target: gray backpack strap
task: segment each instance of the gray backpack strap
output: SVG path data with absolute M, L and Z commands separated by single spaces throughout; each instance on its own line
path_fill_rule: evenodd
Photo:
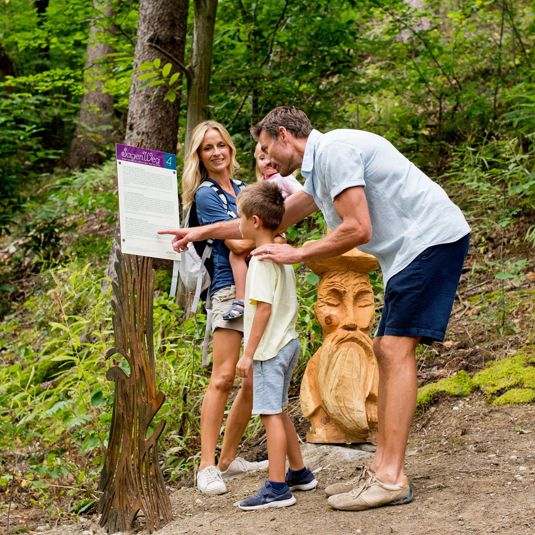
M 217 193 L 228 215 L 233 219 L 238 218 L 237 214 L 233 210 L 229 208 L 228 200 L 224 192 L 220 186 L 218 186 L 212 181 L 207 180 L 202 183 L 199 187 L 209 187 Z M 233 184 L 241 191 L 246 185 L 244 182 L 234 179 L 232 179 Z
M 211 338 L 211 334 L 213 319 L 213 315 L 212 306 L 210 302 L 206 309 L 206 324 L 204 336 L 202 346 L 202 367 L 208 366 L 209 362 L 209 351 Z
M 174 298 L 176 295 L 178 283 L 179 273 L 179 265 L 180 265 L 178 260 L 174 260 L 173 263 L 172 278 L 171 285 L 169 293 L 170 297 Z
M 193 313 L 196 313 L 202 290 L 202 286 L 203 278 L 202 271 L 197 279 L 197 283 L 192 303 L 192 307 L 191 309 Z M 205 261 L 211 256 L 212 250 L 212 245 L 207 244 L 204 249 L 201 258 L 201 262 L 204 266 Z
M 170 294 L 169 292 L 170 297 L 175 297 L 177 291 L 179 275 L 179 270 L 180 260 L 173 260 L 172 282 L 171 280 Z M 189 227 L 189 218 L 191 210 L 191 206 L 190 206 L 183 220 L 182 224 L 182 228 L 186 228 Z

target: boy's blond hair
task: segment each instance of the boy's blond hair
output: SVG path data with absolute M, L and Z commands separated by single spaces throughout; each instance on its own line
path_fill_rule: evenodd
M 277 230 L 281 224 L 284 213 L 284 199 L 278 185 L 264 181 L 249 185 L 241 191 L 237 198 L 238 212 L 249 219 L 254 215 L 258 217 L 262 220 L 263 226 L 271 230 Z

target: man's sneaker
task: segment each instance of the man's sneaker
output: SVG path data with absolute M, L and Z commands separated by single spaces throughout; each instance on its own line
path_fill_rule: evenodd
M 344 482 L 335 483 L 330 485 L 325 488 L 325 492 L 327 496 L 331 496 L 344 493 L 348 493 L 365 481 L 369 476 L 371 471 L 365 467 L 360 467 L 357 472 L 355 476 L 348 480 Z
M 290 490 L 299 490 L 304 491 L 313 490 L 318 485 L 318 481 L 315 478 L 314 474 L 309 470 L 305 468 L 304 472 L 298 475 L 293 470 L 289 469 L 286 474 L 285 480 Z
M 270 508 L 272 507 L 277 508 L 287 507 L 296 503 L 296 499 L 292 494 L 291 490 L 286 486 L 284 490 L 280 493 L 274 491 L 270 481 L 266 481 L 266 482 L 260 491 L 255 495 L 247 499 L 235 503 L 234 505 L 243 510 L 254 510 Z
M 215 466 L 210 466 L 197 472 L 196 482 L 198 490 L 204 494 L 211 495 L 220 495 L 228 491 L 219 471 Z
M 329 505 L 335 509 L 353 511 L 358 511 L 386 505 L 399 505 L 408 503 L 413 500 L 413 488 L 411 484 L 401 485 L 395 485 L 383 483 L 370 473 L 368 478 L 358 487 L 349 492 L 330 496 L 328 500 Z
M 243 474 L 250 473 L 261 470 L 266 470 L 268 467 L 268 460 L 261 461 L 257 462 L 250 462 L 240 457 L 236 457 L 230 464 L 226 470 L 221 472 L 222 479 L 227 479 L 231 478 L 236 477 Z

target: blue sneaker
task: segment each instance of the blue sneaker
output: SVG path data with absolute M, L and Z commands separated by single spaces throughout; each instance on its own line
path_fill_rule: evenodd
M 303 473 L 298 475 L 293 470 L 289 469 L 286 474 L 285 480 L 290 490 L 299 490 L 304 491 L 313 490 L 318 485 L 318 481 L 316 480 L 314 475 L 309 469 L 305 468 Z
M 279 508 L 291 506 L 297 502 L 291 491 L 288 487 L 281 493 L 276 493 L 273 489 L 270 481 L 266 481 L 264 485 L 257 494 L 245 500 L 233 504 L 243 510 L 255 510 L 264 509 L 272 507 Z

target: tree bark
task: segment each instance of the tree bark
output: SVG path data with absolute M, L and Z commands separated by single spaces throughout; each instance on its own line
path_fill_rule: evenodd
M 82 98 L 77 126 L 70 150 L 69 159 L 69 166 L 75 169 L 82 169 L 101 163 L 104 159 L 103 150 L 112 140 L 113 96 L 104 90 L 106 76 L 110 76 L 109 63 L 107 59 L 114 51 L 113 47 L 107 42 L 116 30 L 114 25 L 111 21 L 114 13 L 110 0 L 93 0 L 94 16 L 91 22 L 87 51 L 87 57 L 84 70 L 84 93 Z
M 209 90 L 214 32 L 218 0 L 194 0 L 195 12 L 194 29 L 188 88 L 188 101 L 186 135 L 185 145 L 188 146 L 192 131 L 197 124 L 209 118 L 208 104 L 209 100 Z
M 125 143 L 133 146 L 147 148 L 165 152 L 176 153 L 180 100 L 178 97 L 174 102 L 164 101 L 166 86 L 152 87 L 142 87 L 137 70 L 142 63 L 160 58 L 162 65 L 169 62 L 171 57 L 175 57 L 183 64 L 187 18 L 188 0 L 141 0 L 140 5 L 139 20 L 134 63 L 134 72 L 130 91 L 128 116 Z M 179 69 L 179 65 L 174 65 L 175 70 Z
M 14 75 L 15 71 L 13 63 L 11 59 L 0 43 L 0 79 L 4 78 L 9 75 Z
M 129 374 L 117 365 L 108 370 L 107 378 L 115 382 L 115 392 L 113 414 L 107 451 L 99 489 L 104 491 L 99 504 L 101 515 L 100 524 L 107 528 L 108 534 L 132 530 L 137 513 L 142 509 L 145 519 L 145 528 L 150 532 L 157 530 L 165 523 L 172 519 L 171 507 L 158 461 L 157 441 L 165 426 L 165 421 L 160 421 L 150 433 L 150 425 L 165 399 L 164 393 L 157 392 L 153 340 L 153 310 L 152 303 L 154 275 L 151 258 L 122 254 L 118 248 L 116 255 L 116 280 L 113 284 L 114 331 L 115 347 L 108 352 L 107 357 L 116 355 L 127 360 L 129 367 Z

